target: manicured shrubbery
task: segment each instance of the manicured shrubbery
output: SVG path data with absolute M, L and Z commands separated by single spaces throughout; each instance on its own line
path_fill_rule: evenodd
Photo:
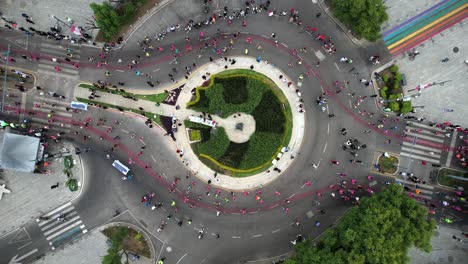
M 186 105 L 197 111 L 215 114 L 224 118 L 236 113 L 244 113 L 251 114 L 256 122 L 256 130 L 249 141 L 241 144 L 230 142 L 223 130 L 224 135 L 218 135 L 220 131 L 213 135 L 209 135 L 209 128 L 190 122 L 185 122 L 186 127 L 201 129 L 202 142 L 191 144 L 197 155 L 206 155 L 215 160 L 219 166 L 233 174 L 241 174 L 252 169 L 265 169 L 271 165 L 271 161 L 276 155 L 280 149 L 288 144 L 292 128 L 292 117 L 291 110 L 286 98 L 271 80 L 265 76 L 249 70 L 229 70 L 213 76 L 207 87 L 198 87 L 195 100 Z M 201 159 L 206 160 L 206 156 Z
M 229 147 L 230 141 L 223 127 L 218 127 L 215 132 L 210 134 L 210 136 L 209 140 L 203 142 L 197 143 L 195 144 L 198 144 L 198 153 L 207 155 L 215 159 L 219 159 L 226 151 Z
M 276 133 L 281 135 L 285 131 L 286 119 L 279 101 L 275 94 L 271 91 L 266 91 L 263 95 L 262 99 L 258 106 L 255 109 L 252 114 L 256 122 L 256 131 L 263 132 L 269 132 Z
M 411 101 L 403 101 L 401 104 L 400 112 L 404 114 L 404 113 L 408 113 L 412 111 L 412 105 Z
M 239 77 L 225 78 L 214 78 L 214 82 L 221 85 L 223 88 L 223 98 L 227 103 L 236 104 L 240 104 L 247 101 L 248 97 L 247 84 L 247 78 L 243 76 L 237 76 Z

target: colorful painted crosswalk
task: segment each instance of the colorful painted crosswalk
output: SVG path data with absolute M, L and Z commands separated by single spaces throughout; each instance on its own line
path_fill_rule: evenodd
M 447 29 L 468 17 L 468 1 L 464 0 L 444 0 L 430 8 L 401 24 L 383 33 L 383 38 L 390 53 L 395 56 L 400 54 L 416 46 L 437 34 Z

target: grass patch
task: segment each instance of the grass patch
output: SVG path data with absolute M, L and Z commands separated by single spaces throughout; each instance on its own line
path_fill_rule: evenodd
M 201 132 L 198 130 L 189 130 L 189 138 L 191 142 L 194 141 L 200 141 L 201 139 Z
M 114 243 L 121 243 L 121 247 L 126 250 L 138 255 L 144 256 L 151 259 L 151 253 L 148 242 L 144 238 L 142 235 L 135 230 L 126 226 L 114 226 L 105 229 L 101 232 L 107 237 Z
M 130 93 L 125 91 L 124 89 L 120 89 L 110 88 L 105 89 L 88 84 L 82 84 L 79 84 L 79 87 L 90 89 L 94 91 L 99 91 L 101 92 L 114 94 L 121 95 L 128 98 L 135 98 L 153 102 L 157 103 L 161 103 L 167 98 L 168 94 L 167 92 L 156 94 L 149 94 L 147 95 Z
M 197 148 L 199 154 L 203 154 L 211 157 L 217 160 L 225 153 L 229 146 L 230 142 L 228 137 L 223 127 L 218 127 L 214 133 L 210 133 L 209 140 L 206 140 L 199 143 L 193 143 L 198 145 Z
M 462 187 L 466 190 L 468 190 L 468 177 L 468 173 L 456 170 L 448 169 L 449 168 L 444 168 L 439 170 L 437 180 L 440 185 L 443 185 L 451 188 Z M 463 180 L 450 177 L 449 176 L 449 175 L 461 177 L 466 178 L 467 180 Z
M 398 158 L 394 156 L 390 155 L 390 157 L 386 157 L 383 155 L 381 155 L 378 160 L 379 170 L 380 172 L 388 174 L 395 174 L 398 168 L 397 166 L 398 162 Z
M 201 136 L 203 144 L 192 144 L 193 149 L 202 161 L 208 161 L 207 165 L 221 173 L 238 177 L 252 175 L 265 170 L 272 166 L 271 162 L 284 146 L 288 145 L 292 132 L 292 112 L 288 101 L 280 89 L 268 77 L 250 70 L 228 70 L 212 76 L 205 86 L 197 87 L 195 99 L 187 104 L 188 107 L 198 111 L 217 115 L 223 118 L 239 112 L 251 114 L 256 121 L 256 130 L 248 142 L 240 144 L 229 142 L 229 138 L 224 139 L 216 138 L 217 142 L 206 144 L 213 140 L 209 127 L 185 121 L 186 127 L 201 129 Z M 210 157 L 200 157 L 201 153 Z M 209 146 L 210 150 L 206 149 L 201 146 Z M 210 148 L 219 148 L 216 151 Z M 210 152 L 215 154 L 211 156 Z
M 149 112 L 143 111 L 136 109 L 129 108 L 100 102 L 83 98 L 77 97 L 77 101 L 89 104 L 90 105 L 99 105 L 105 109 L 109 108 L 116 109 L 120 111 L 126 111 L 135 113 L 146 117 L 150 119 L 154 122 L 159 125 L 162 125 L 162 123 L 159 115 Z

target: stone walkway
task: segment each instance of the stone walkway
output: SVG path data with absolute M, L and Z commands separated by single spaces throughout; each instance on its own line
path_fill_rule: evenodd
M 288 147 L 290 148 L 289 153 L 296 154 L 300 148 L 304 134 L 305 118 L 303 114 L 298 112 L 299 98 L 295 92 L 296 88 L 294 84 L 288 87 L 286 83 L 290 80 L 284 72 L 270 64 L 263 62 L 258 63 L 253 57 L 230 57 L 230 59 L 235 59 L 236 63 L 233 65 L 221 59 L 216 60 L 199 67 L 191 74 L 179 96 L 177 104 L 181 107 L 178 111 L 174 106 L 162 104 L 158 107 L 152 102 L 139 100 L 136 106 L 134 100 L 123 98 L 122 96 L 105 93 L 96 93 L 102 97 L 95 98 L 102 102 L 132 108 L 142 107 L 146 111 L 168 116 L 173 116 L 181 120 L 185 120 L 192 115 L 200 115 L 200 113 L 195 112 L 184 107 L 192 98 L 191 90 L 204 82 L 202 76 L 208 72 L 214 74 L 226 70 L 224 65 L 228 65 L 228 69 L 249 69 L 252 65 L 256 71 L 270 77 L 283 92 L 290 103 L 293 115 L 293 129 L 290 143 Z M 184 152 L 183 161 L 199 178 L 205 182 L 211 179 L 212 185 L 225 189 L 241 191 L 253 189 L 267 184 L 275 179 L 281 174 L 271 170 L 253 176 L 242 178 L 236 178 L 219 174 L 214 178 L 215 172 L 202 163 L 193 152 L 191 149 L 188 136 L 184 125 L 182 125 L 176 134 L 176 148 Z M 274 166 L 284 172 L 288 166 L 292 163 L 291 159 L 282 157 Z M 87 89 L 78 89 L 75 89 L 75 97 L 82 97 L 87 98 L 90 93 Z M 289 80 L 285 81 L 278 78 L 281 74 Z M 212 115 L 214 121 L 220 120 L 222 118 Z M 166 87 L 161 87 L 159 91 L 170 90 Z M 182 85 L 182 81 L 176 85 Z
M 5 183 L 7 188 L 11 190 L 11 194 L 4 194 L 2 200 L 0 200 L 0 213 L 1 217 L 0 236 L 5 234 L 10 231 L 21 226 L 30 221 L 37 218 L 44 213 L 79 196 L 81 189 L 81 185 L 77 192 L 71 192 L 65 185 L 66 177 L 63 172 L 63 158 L 55 158 L 50 161 L 49 170 L 52 172 L 48 175 L 27 173 L 8 170 L 5 170 L 3 174 L 3 180 L 0 180 L 0 184 Z M 49 148 L 49 153 L 54 153 L 65 152 L 63 148 L 67 149 L 71 154 L 76 164 L 72 169 L 73 176 L 78 180 L 80 185 L 83 184 L 83 174 L 81 160 L 78 156 L 74 154 L 74 147 L 69 143 L 61 143 L 57 145 L 53 143 Z M 49 187 L 59 182 L 59 187 L 54 189 Z

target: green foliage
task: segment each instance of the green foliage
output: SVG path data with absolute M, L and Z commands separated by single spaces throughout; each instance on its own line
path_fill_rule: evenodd
M 334 15 L 347 26 L 351 28 L 354 32 L 370 41 L 374 41 L 380 38 L 380 27 L 388 18 L 385 5 L 384 5 L 382 0 L 355 0 L 351 1 L 347 0 L 331 0 L 333 12 Z
M 246 152 L 248 151 L 249 147 L 249 142 L 239 143 L 230 142 L 230 144 L 224 155 L 217 160 L 222 164 L 228 166 L 232 168 L 239 168 L 239 166 L 244 158 Z
M 100 5 L 95 3 L 91 3 L 90 6 L 94 13 L 94 17 L 96 18 L 96 23 L 97 25 L 103 33 L 104 39 L 108 40 L 112 38 L 118 34 L 121 26 L 121 21 L 120 17 L 114 7 L 112 7 L 108 2 L 104 2 Z
M 386 84 L 389 80 L 390 76 L 388 74 L 384 74 L 382 77 L 383 80 Z
M 401 104 L 400 108 L 400 112 L 404 114 L 404 113 L 408 113 L 411 112 L 412 108 L 412 102 L 410 101 L 402 101 Z
M 380 89 L 380 95 L 383 99 L 387 99 L 387 93 L 388 87 L 386 86 Z
M 247 82 L 247 78 L 244 76 L 235 76 L 231 78 L 221 78 L 217 77 L 214 79 L 214 83 L 219 84 L 223 86 L 223 98 L 227 103 L 236 104 L 240 104 L 246 102 L 248 99 Z
M 256 131 L 263 132 L 270 132 L 279 134 L 283 134 L 285 130 L 286 120 L 281 104 L 278 99 L 278 97 L 272 92 L 274 91 L 269 90 L 264 93 L 261 101 L 255 109 L 252 114 L 256 122 Z
M 189 130 L 189 137 L 190 141 L 200 141 L 201 139 L 201 132 L 198 130 Z
M 71 155 L 64 157 L 64 166 L 66 169 L 70 169 L 73 168 L 74 164 L 73 163 L 73 159 Z
M 389 107 L 393 112 L 397 112 L 401 109 L 400 108 L 399 102 L 393 101 L 391 102 L 389 102 Z
M 363 198 L 360 205 L 353 208 L 342 218 L 336 227 L 327 230 L 321 241 L 315 247 L 308 241 L 295 245 L 296 255 L 285 263 L 294 264 L 362 263 L 389 264 L 397 263 L 402 264 L 409 263 L 408 248 L 414 246 L 426 252 L 431 252 L 430 239 L 435 228 L 435 221 L 427 220 L 428 210 L 406 195 L 401 186 L 393 184 L 369 198 Z
M 204 154 L 209 156 L 216 160 L 220 158 L 226 151 L 229 147 L 230 141 L 223 127 L 218 127 L 215 133 L 210 135 L 210 140 L 209 140 L 205 142 L 196 143 L 194 144 L 198 144 L 198 151 L 200 154 Z
M 399 67 L 395 64 L 394 64 L 390 67 L 390 71 L 395 75 L 397 75 L 399 70 Z
M 73 192 L 78 190 L 78 184 L 77 180 L 73 178 L 69 178 L 66 183 L 66 185 L 69 189 L 69 190 Z
M 185 127 L 189 128 L 198 129 L 211 129 L 211 127 L 207 125 L 202 124 L 193 122 L 189 120 L 184 120 L 184 123 Z
M 291 110 L 285 97 L 270 79 L 253 71 L 245 70 L 228 70 L 213 76 L 208 86 L 197 88 L 197 99 L 187 105 L 197 111 L 215 114 L 222 117 L 226 117 L 236 113 L 244 113 L 251 114 L 256 122 L 256 130 L 248 142 L 238 144 L 231 142 L 227 139 L 227 144 L 223 138 L 217 138 L 217 142 L 213 142 L 213 135 L 209 135 L 209 130 L 186 122 L 186 127 L 201 129 L 202 142 L 192 144 L 192 148 L 197 155 L 204 154 L 216 160 L 219 164 L 214 169 L 224 166 L 224 170 L 233 169 L 248 170 L 267 166 L 280 148 L 288 144 L 291 131 Z
M 122 7 L 121 11 L 120 24 L 126 24 L 130 22 L 135 16 L 137 12 L 137 7 L 132 2 L 128 1 Z
M 272 158 L 281 147 L 282 139 L 281 135 L 274 133 L 270 133 L 257 131 L 251 137 L 249 141 L 249 146 L 247 151 L 245 152 L 244 157 L 238 168 L 243 169 L 253 168 L 265 163 L 272 159 Z

